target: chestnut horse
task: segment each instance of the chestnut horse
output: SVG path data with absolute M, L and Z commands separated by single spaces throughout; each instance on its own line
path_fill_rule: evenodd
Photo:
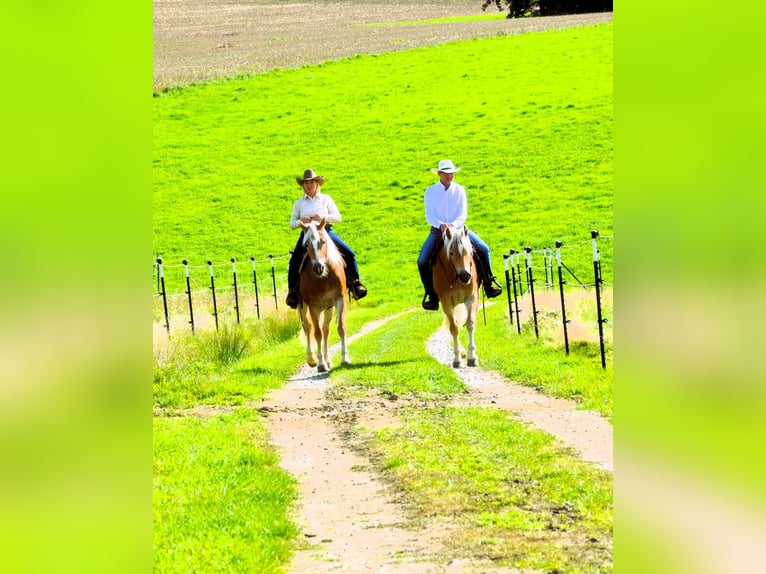
M 457 314 L 460 303 L 464 305 L 467 313 L 465 324 L 468 333 L 467 366 L 478 366 L 474 334 L 479 301 L 478 290 L 478 274 L 475 268 L 473 248 L 469 237 L 468 228 L 464 227 L 461 231 L 447 226 L 442 235 L 443 245 L 439 250 L 438 257 L 432 269 L 434 287 L 440 301 L 447 325 L 452 336 L 454 352 L 453 367 L 461 367 L 461 358 L 466 355 L 458 339 L 459 327 Z
M 318 372 L 326 372 L 332 367 L 328 353 L 329 329 L 334 307 L 337 313 L 337 322 L 341 345 L 342 365 L 350 365 L 346 344 L 346 305 L 347 287 L 343 258 L 325 229 L 326 220 L 322 219 L 320 223 L 301 224 L 304 231 L 303 244 L 306 249 L 307 260 L 300 277 L 300 293 L 302 301 L 299 307 L 299 313 L 306 338 L 308 366 L 317 366 Z M 312 336 L 316 344 L 316 356 L 312 349 Z

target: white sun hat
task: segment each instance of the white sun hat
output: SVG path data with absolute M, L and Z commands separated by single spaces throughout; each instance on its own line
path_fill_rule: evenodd
M 459 172 L 462 168 L 456 168 L 452 160 L 446 159 L 439 161 L 438 168 L 430 170 L 434 173 L 442 172 L 448 174 L 455 173 Z

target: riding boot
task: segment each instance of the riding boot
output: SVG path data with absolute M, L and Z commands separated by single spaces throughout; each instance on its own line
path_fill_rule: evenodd
M 348 288 L 354 299 L 357 300 L 364 298 L 368 292 L 367 288 L 363 285 L 358 277 L 349 276 L 348 281 Z
M 433 276 L 430 266 L 425 269 L 419 268 L 421 280 L 425 290 L 425 294 L 423 298 L 422 307 L 426 310 L 435 311 L 439 309 L 439 298 L 435 291 L 433 284 Z
M 487 298 L 494 298 L 498 296 L 502 293 L 502 286 L 497 282 L 496 278 L 492 273 L 489 258 L 477 253 L 475 258 L 485 294 Z
M 299 290 L 300 278 L 300 265 L 304 255 L 294 251 L 290 259 L 288 270 L 288 293 L 285 301 L 288 306 L 293 309 L 297 308 L 301 301 Z

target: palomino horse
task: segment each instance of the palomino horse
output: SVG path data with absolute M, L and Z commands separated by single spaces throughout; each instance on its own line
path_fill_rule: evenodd
M 334 307 L 337 313 L 337 322 L 341 345 L 342 365 L 350 365 L 346 344 L 346 306 L 347 286 L 343 258 L 325 229 L 326 222 L 323 218 L 319 224 L 313 221 L 308 224 L 301 223 L 304 233 L 303 243 L 306 249 L 308 260 L 301 273 L 300 284 L 300 293 L 302 300 L 299 311 L 307 345 L 307 363 L 311 366 L 317 366 L 318 372 L 325 372 L 332 367 L 328 353 L 329 329 Z M 312 336 L 316 344 L 316 356 L 312 349 Z
M 434 286 L 439 298 L 446 321 L 453 339 L 454 356 L 453 367 L 461 367 L 461 358 L 465 353 L 458 339 L 459 327 L 456 313 L 460 304 L 464 305 L 467 313 L 466 326 L 468 335 L 467 366 L 478 366 L 474 334 L 479 300 L 478 293 L 478 274 L 475 268 L 473 249 L 466 226 L 460 231 L 447 226 L 442 235 L 443 243 L 432 269 Z

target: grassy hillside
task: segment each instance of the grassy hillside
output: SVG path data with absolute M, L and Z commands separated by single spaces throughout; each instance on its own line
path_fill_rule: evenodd
M 335 229 L 357 252 L 362 276 L 371 291 L 363 306 L 418 303 L 420 290 L 415 261 L 427 229 L 422 210 L 422 190 L 436 179 L 430 171 L 442 157 L 450 157 L 463 169 L 458 178 L 469 194 L 469 223 L 490 245 L 497 274 L 502 272 L 502 253 L 526 245 L 540 247 L 561 239 L 566 246 L 588 240 L 590 228 L 611 235 L 613 211 L 612 192 L 612 24 L 462 42 L 377 56 L 361 56 L 347 60 L 173 90 L 154 98 L 154 250 L 170 265 L 187 258 L 192 265 L 288 253 L 297 237 L 288 227 L 291 207 L 300 190 L 293 179 L 309 166 L 328 177 L 323 190 L 334 197 L 345 219 Z M 568 266 L 588 278 L 590 251 L 572 251 Z M 167 273 L 168 290 L 182 291 L 181 272 Z M 603 270 L 608 279 L 611 272 L 608 249 Z

